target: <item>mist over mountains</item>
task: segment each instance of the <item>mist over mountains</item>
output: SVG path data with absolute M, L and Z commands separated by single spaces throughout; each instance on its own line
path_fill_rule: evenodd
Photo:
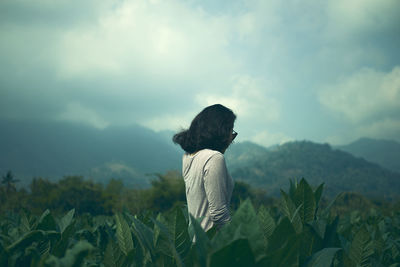
M 121 178 L 126 186 L 147 187 L 154 173 L 163 173 L 169 170 L 180 170 L 182 151 L 179 146 L 173 144 L 171 140 L 173 132 L 168 131 L 158 132 L 136 125 L 121 127 L 110 127 L 102 130 L 81 124 L 64 122 L 16 121 L 0 120 L 0 176 L 11 170 L 23 185 L 28 185 L 33 177 L 40 177 L 56 180 L 69 175 L 76 175 L 101 182 L 106 182 L 112 178 Z M 347 146 L 333 147 L 327 144 L 319 144 L 308 141 L 298 141 L 268 148 L 249 142 L 234 143 L 226 152 L 226 159 L 230 173 L 235 180 L 242 180 L 254 186 L 265 188 L 272 195 L 278 195 L 280 188 L 287 188 L 290 178 L 299 180 L 304 176 L 313 186 L 324 182 L 326 187 L 325 194 L 332 195 L 342 191 L 354 191 L 377 197 L 394 198 L 400 195 L 400 182 L 399 161 L 400 145 L 393 141 L 361 139 Z
M 20 180 L 27 181 L 34 177 L 42 177 L 55 180 L 68 175 L 77 175 L 98 181 L 105 181 L 112 178 L 118 178 L 123 179 L 125 184 L 129 186 L 135 185 L 146 186 L 151 178 L 147 174 L 155 173 L 180 168 L 181 155 L 177 147 L 171 142 L 167 142 L 164 135 L 137 125 L 126 127 L 109 127 L 103 130 L 81 124 L 61 122 L 26 121 L 20 122 L 1 120 L 0 143 L 1 150 L 0 157 L 0 169 L 2 173 L 11 169 Z
M 368 138 L 361 138 L 347 145 L 341 146 L 336 146 L 335 148 L 348 152 L 358 157 L 361 157 L 367 160 L 378 164 L 385 168 L 395 171 L 400 173 L 400 144 L 394 141 L 390 140 L 379 140 Z

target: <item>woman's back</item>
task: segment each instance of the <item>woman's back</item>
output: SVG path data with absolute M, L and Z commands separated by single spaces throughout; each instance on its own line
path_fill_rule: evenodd
M 233 181 L 228 172 L 223 154 L 219 151 L 208 149 L 203 149 L 192 155 L 185 153 L 183 157 L 182 173 L 185 181 L 186 195 L 189 211 L 195 218 L 204 217 L 201 223 L 203 229 L 208 230 L 215 225 L 220 226 L 230 221 L 229 206 L 233 188 Z

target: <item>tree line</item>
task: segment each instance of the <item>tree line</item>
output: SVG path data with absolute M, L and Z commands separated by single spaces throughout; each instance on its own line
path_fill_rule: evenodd
M 81 176 L 67 176 L 58 181 L 51 181 L 45 178 L 33 178 L 28 187 L 17 189 L 16 185 L 19 181 L 10 171 L 2 177 L 2 182 L 0 188 L 0 211 L 1 213 L 25 209 L 34 214 L 41 214 L 44 210 L 48 209 L 57 214 L 62 214 L 72 209 L 75 209 L 76 214 L 90 213 L 92 215 L 111 215 L 117 212 L 127 211 L 133 214 L 149 211 L 154 213 L 167 211 L 177 206 L 186 204 L 185 188 L 183 178 L 178 172 L 174 171 L 167 172 L 163 174 L 155 173 L 150 188 L 127 188 L 121 179 L 110 179 L 106 185 L 92 180 L 88 180 Z M 245 182 L 237 181 L 235 187 L 232 198 L 231 207 L 233 211 L 238 208 L 240 201 L 250 197 L 256 206 L 263 204 L 267 205 L 272 203 L 274 199 L 269 197 L 265 190 L 253 188 Z

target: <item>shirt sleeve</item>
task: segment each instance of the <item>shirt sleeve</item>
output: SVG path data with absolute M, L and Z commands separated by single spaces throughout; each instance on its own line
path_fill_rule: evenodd
M 223 154 L 214 154 L 206 163 L 204 169 L 204 185 L 209 207 L 210 218 L 217 226 L 221 226 L 225 224 L 231 220 L 229 211 L 228 186 L 228 175 L 225 160 Z

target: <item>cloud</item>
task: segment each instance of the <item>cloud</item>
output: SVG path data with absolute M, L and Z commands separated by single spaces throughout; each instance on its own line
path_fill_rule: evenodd
M 396 66 L 389 72 L 378 71 L 370 68 L 364 68 L 350 76 L 342 78 L 336 84 L 327 86 L 319 95 L 319 99 L 322 105 L 338 120 L 342 121 L 347 126 L 335 134 L 327 137 L 327 141 L 336 144 L 343 144 L 361 137 L 365 137 L 400 140 L 400 67 Z
M 222 92 L 218 94 L 212 93 L 213 90 L 208 90 L 208 93 L 200 93 L 196 95 L 196 99 L 199 104 L 203 106 L 206 106 L 218 103 L 225 105 L 233 110 L 241 120 L 250 120 L 255 123 L 257 122 L 261 124 L 272 121 L 275 121 L 279 119 L 279 110 L 280 108 L 279 101 L 270 94 L 278 89 L 274 88 L 264 80 L 255 78 L 248 75 L 241 75 L 230 78 L 230 86 Z
M 395 0 L 382 1 L 374 0 L 285 1 L 276 0 L 206 1 L 156 0 L 56 1 L 0 0 L 0 116 L 14 118 L 40 117 L 85 122 L 100 128 L 110 124 L 126 124 L 137 123 L 158 130 L 187 127 L 194 115 L 209 104 L 222 103 L 232 108 L 238 115 L 239 138 L 249 139 L 268 129 L 269 133 L 291 133 L 282 135 L 302 137 L 312 132 L 321 140 L 325 138 L 328 126 L 335 119 L 342 134 L 347 126 L 355 128 L 387 119 L 388 123 L 396 121 L 398 94 L 397 84 L 400 38 L 400 2 Z M 304 130 L 301 122 L 305 117 L 313 131 Z M 321 106 L 337 116 L 326 118 Z M 377 95 L 372 87 L 373 83 L 382 92 Z M 344 87 L 336 93 L 338 86 Z M 374 102 L 367 95 L 373 95 Z
M 362 137 L 366 137 L 380 139 L 393 140 L 400 141 L 399 137 L 400 129 L 400 118 L 384 118 L 384 119 L 373 121 L 366 123 L 355 125 L 350 126 L 347 130 L 340 131 L 334 135 L 328 136 L 324 141 L 334 145 L 345 145 Z
M 187 112 L 183 114 L 178 114 L 174 115 L 170 114 L 166 115 L 158 116 L 145 120 L 140 123 L 141 125 L 154 130 L 157 131 L 167 130 L 180 131 L 181 129 L 185 129 L 189 127 L 192 119 L 195 117 L 196 113 L 194 112 Z
M 76 122 L 80 122 L 88 124 L 94 127 L 99 129 L 103 129 L 107 127 L 110 123 L 106 121 L 96 113 L 96 111 L 83 106 L 80 103 L 74 102 L 67 104 L 67 109 L 62 113 L 58 115 L 57 119 L 60 120 L 71 121 Z
M 267 131 L 262 131 L 251 137 L 250 140 L 255 143 L 268 147 L 273 145 L 282 144 L 294 140 L 294 138 L 292 138 L 281 132 L 274 133 Z
M 396 66 L 391 72 L 387 73 L 368 68 L 364 68 L 350 76 L 342 79 L 336 84 L 327 86 L 324 90 L 320 92 L 319 97 L 320 102 L 331 111 L 339 115 L 344 115 L 344 117 L 354 122 L 360 122 L 376 118 L 378 116 L 398 116 L 400 113 L 400 67 Z
M 223 18 L 209 16 L 200 10 L 192 9 L 180 1 L 125 1 L 113 9 L 107 11 L 94 23 L 85 27 L 73 28 L 63 33 L 59 46 L 59 70 L 62 77 L 90 76 L 94 74 L 104 74 L 122 76 L 131 75 L 135 77 L 143 76 L 164 80 L 197 78 L 209 73 L 220 73 L 222 69 L 230 69 L 234 62 L 226 52 L 226 47 L 229 42 L 230 29 L 228 21 Z M 214 64 L 208 64 L 212 57 Z

